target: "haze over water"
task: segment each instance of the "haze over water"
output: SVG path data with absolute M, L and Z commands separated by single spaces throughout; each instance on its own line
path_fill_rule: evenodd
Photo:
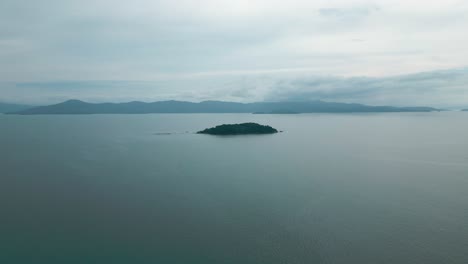
M 70 264 L 107 263 L 282 263 L 388 263 L 411 264 L 468 263 L 468 139 L 468 113 L 442 112 L 436 113 L 330 114 L 270 115 L 235 114 L 169 114 L 121 115 L 31 116 L 0 115 L 0 263 L 66 263 Z M 250 121 L 272 126 L 285 132 L 273 135 L 220 137 L 191 133 L 214 125 Z

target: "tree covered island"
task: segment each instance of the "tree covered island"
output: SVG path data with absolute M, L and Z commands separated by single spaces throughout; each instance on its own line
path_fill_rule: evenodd
M 239 124 L 225 124 L 210 128 L 205 129 L 196 133 L 200 134 L 221 135 L 236 135 L 259 134 L 269 134 L 278 133 L 278 130 L 270 126 L 257 124 L 258 123 L 243 123 Z

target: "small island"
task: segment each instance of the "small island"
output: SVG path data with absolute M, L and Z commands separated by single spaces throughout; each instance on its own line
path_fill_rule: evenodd
M 269 134 L 278 133 L 278 130 L 270 126 L 262 125 L 255 123 L 243 123 L 239 124 L 225 124 L 210 128 L 197 132 L 197 134 L 223 135 L 237 135 L 258 134 Z

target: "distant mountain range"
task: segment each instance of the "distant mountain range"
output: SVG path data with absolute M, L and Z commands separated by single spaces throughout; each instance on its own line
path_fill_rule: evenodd
M 319 101 L 299 102 L 270 102 L 242 103 L 215 101 L 206 101 L 198 103 L 179 101 L 162 101 L 149 103 L 141 102 L 115 103 L 89 103 L 78 100 L 69 100 L 58 104 L 30 108 L 17 111 L 13 111 L 9 114 L 33 115 L 40 114 L 133 114 L 156 113 L 274 113 L 337 113 L 360 112 L 420 112 L 441 111 L 439 109 L 428 107 L 403 107 L 381 106 L 370 106 L 359 104 L 340 103 Z
M 0 113 L 4 113 L 21 111 L 24 110 L 32 108 L 32 106 L 16 104 L 2 103 L 0 101 Z

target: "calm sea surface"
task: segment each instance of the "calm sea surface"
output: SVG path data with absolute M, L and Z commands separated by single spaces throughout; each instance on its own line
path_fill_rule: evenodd
M 235 114 L 186 114 L 27 116 L 0 115 L 0 264 L 121 264 L 186 264 L 251 264 L 293 264 L 298 263 L 369 264 L 384 263 L 413 264 L 468 263 L 468 113 L 443 112 L 437 113 L 331 114 L 271 115 Z M 270 125 L 285 132 L 273 135 L 224 137 L 192 134 L 192 132 L 223 123 L 235 123 L 249 121 Z

